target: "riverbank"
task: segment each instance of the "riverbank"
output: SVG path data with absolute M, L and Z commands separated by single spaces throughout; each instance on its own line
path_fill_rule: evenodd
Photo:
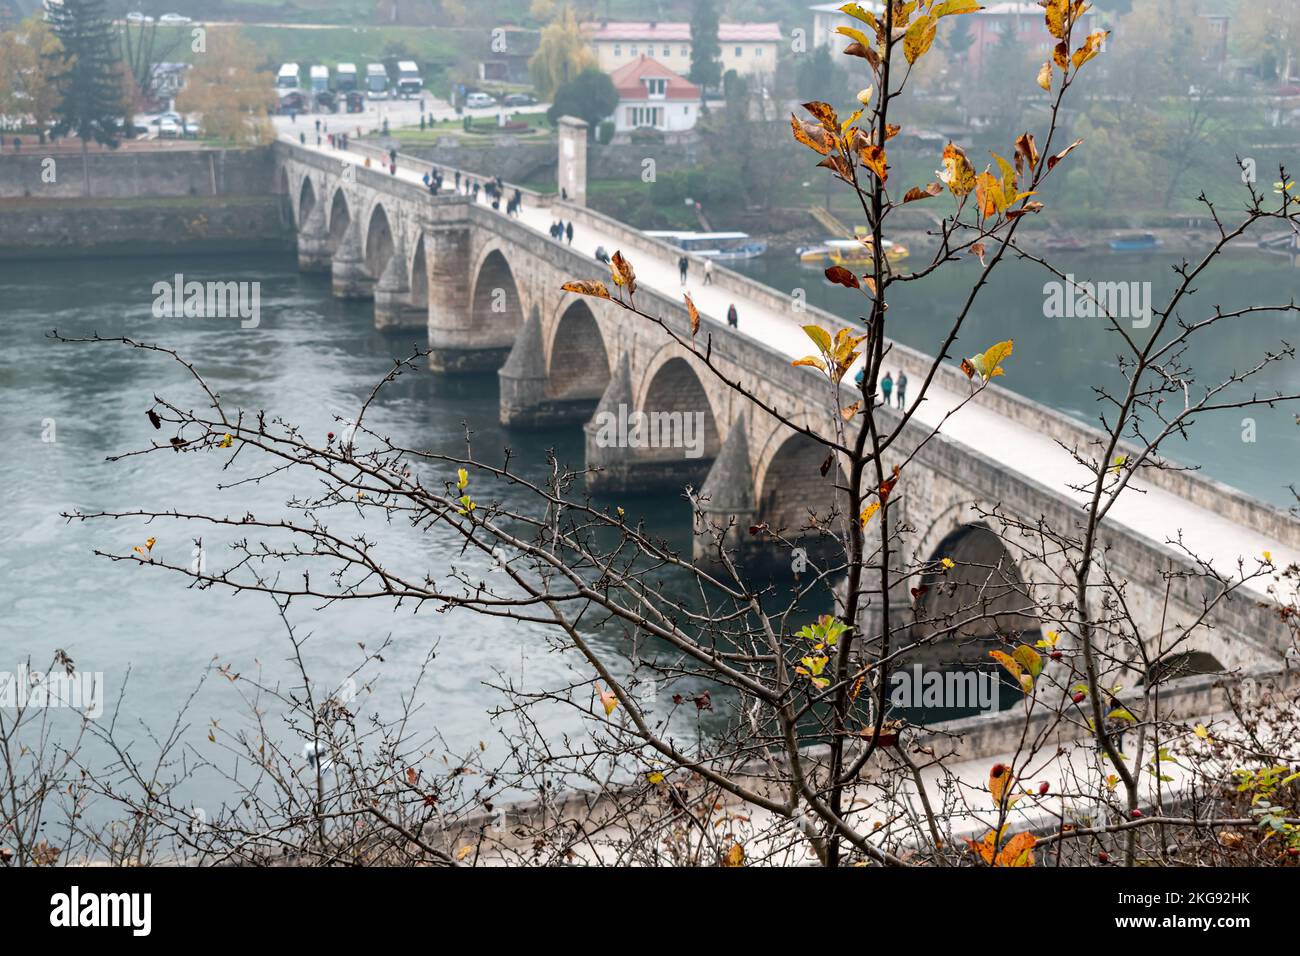
M 217 254 L 292 250 L 294 239 L 291 225 L 282 208 L 281 197 L 269 195 L 224 196 L 214 197 L 175 196 L 171 197 L 87 199 L 0 199 L 0 260 L 27 260 L 69 256 L 126 257 L 164 255 L 182 252 Z

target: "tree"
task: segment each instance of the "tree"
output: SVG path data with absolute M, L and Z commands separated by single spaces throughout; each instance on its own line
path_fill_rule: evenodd
M 945 46 L 955 60 L 960 60 L 964 62 L 966 54 L 974 43 L 974 36 L 970 26 L 970 19 L 965 16 L 958 16 L 948 28 L 945 34 L 944 41 Z
M 719 18 L 714 0 L 695 0 L 690 24 L 691 34 L 691 63 L 688 79 L 705 90 L 715 89 L 721 81 L 721 50 L 718 38 Z
M 597 65 L 594 56 L 571 7 L 564 5 L 553 21 L 542 29 L 537 51 L 529 62 L 530 73 L 539 97 L 545 100 L 556 96 L 559 89 L 582 72 Z
M 129 71 L 137 101 L 151 99 L 154 94 L 153 86 L 154 80 L 153 68 L 159 61 L 164 61 L 180 48 L 187 33 L 170 29 L 164 32 L 164 41 L 159 40 L 159 24 L 156 18 L 138 22 L 124 20 L 119 24 L 120 34 L 121 57 Z
M 856 297 L 857 322 L 814 311 L 788 320 L 805 347 L 779 353 L 782 369 L 817 405 L 794 414 L 750 370 L 759 346 L 697 311 L 688 295 L 674 308 L 663 287 L 637 291 L 637 264 L 617 250 L 607 283 L 585 275 L 562 285 L 619 329 L 635 322 L 717 389 L 735 427 L 793 449 L 789 471 L 773 476 L 792 505 L 779 519 L 751 523 L 750 476 L 681 486 L 695 545 L 686 555 L 632 511 L 587 493 L 587 471 L 548 453 L 531 480 L 510 450 L 488 449 L 468 422 L 461 446 L 443 451 L 389 437 L 379 390 L 426 363 L 422 350 L 395 366 L 360 402 L 342 443 L 265 412 L 235 408 L 174 350 L 129 338 L 86 337 L 178 361 L 194 394 L 154 398 L 138 421 L 138 447 L 115 461 L 184 454 L 233 492 L 269 475 L 291 483 L 280 515 L 231 507 L 202 515 L 161 504 L 67 514 L 113 533 L 134 522 L 144 546 L 110 543 L 103 556 L 141 573 L 163 573 L 232 595 L 265 594 L 281 610 L 343 601 L 517 620 L 568 656 L 544 687 L 502 670 L 492 686 L 508 703 L 493 716 L 516 718 L 507 770 L 484 774 L 487 745 L 462 763 L 408 762 L 383 732 L 373 762 L 356 741 L 362 718 L 312 680 L 249 699 L 286 701 L 310 769 L 272 734 L 211 728 L 270 777 L 271 802 L 250 786 L 205 836 L 207 859 L 258 861 L 292 853 L 317 863 L 360 858 L 354 820 L 374 821 L 375 838 L 432 862 L 651 863 L 1027 867 L 1046 852 L 1056 864 L 1211 865 L 1230 859 L 1290 865 L 1300 846 L 1287 746 L 1295 732 L 1295 690 L 1265 715 L 1240 712 L 1207 729 L 1168 698 L 1171 669 L 1216 620 L 1265 608 L 1279 675 L 1297 636 L 1295 586 L 1300 567 L 1279 568 L 1269 550 L 1214 567 L 1173 527 L 1165 549 L 1150 548 L 1150 590 L 1134 596 L 1119 551 L 1137 542 L 1112 536 L 1119 501 L 1154 508 L 1141 483 L 1187 478 L 1161 451 L 1204 418 L 1300 401 L 1300 393 L 1256 387 L 1258 373 L 1295 358 L 1294 346 L 1269 343 L 1224 381 L 1197 382 L 1189 351 L 1212 326 L 1250 338 L 1256 313 L 1300 314 L 1294 301 L 1228 311 L 1202 297 L 1225 250 L 1256 230 L 1300 227 L 1287 171 L 1276 194 L 1242 184 L 1243 214 L 1230 223 L 1207 201 L 1215 245 L 1175 269 L 1172 289 L 1151 307 L 1143 333 L 1102 305 L 1098 319 L 1113 335 L 1121 375 L 1096 385 L 1099 429 L 1057 420 L 1062 470 L 1040 507 L 1018 517 L 1001 496 L 1011 472 L 939 497 L 984 544 L 971 550 L 912 525 L 941 468 L 952 466 L 950 416 L 1009 404 L 992 383 L 1014 379 L 1024 358 L 1009 340 L 964 344 L 1004 264 L 1019 259 L 1057 282 L 1071 281 L 1023 224 L 1047 209 L 1045 186 L 1087 153 L 1059 135 L 1065 93 L 1083 82 L 1104 35 L 1074 36 L 1070 0 L 1047 0 L 1050 36 L 1066 53 L 1039 76 L 1052 97 L 1037 129 L 1006 131 L 1001 161 L 975 163 L 953 142 L 936 155 L 937 181 L 905 182 L 888 161 L 908 65 L 927 55 L 934 33 L 894 28 L 905 7 L 885 6 L 881 34 L 852 53 L 874 94 L 842 116 L 833 104 L 813 99 L 789 124 L 809 172 L 838 181 L 861 209 L 864 266 L 826 268 L 824 277 Z M 912 653 L 956 654 L 966 644 L 997 665 L 1018 702 L 983 728 L 1008 755 L 977 776 L 961 773 L 952 724 L 932 731 L 900 718 L 892 695 Z M 962 289 L 928 356 L 897 347 L 889 331 L 914 317 L 890 305 L 902 283 L 926 283 L 939 272 Z M 941 210 L 936 247 L 902 266 L 885 255 L 892 212 L 917 201 Z M 137 828 L 182 830 L 183 813 L 146 776 L 110 790 Z M 389 549 L 382 530 L 397 522 L 437 534 L 441 564 L 419 549 Z M 582 713 L 588 733 L 547 739 L 537 719 L 552 704 Z M 905 361 L 914 381 L 904 408 L 881 401 L 881 380 Z M 215 531 L 230 542 L 222 556 L 191 564 L 188 541 Z M 528 786 L 540 802 L 492 827 L 498 802 Z M 447 628 L 469 653 L 487 653 L 472 625 Z M 727 440 L 717 460 L 751 467 L 744 441 Z M 356 513 L 368 516 L 364 535 L 345 526 Z M 993 437 L 971 452 L 1005 454 Z M 324 754 L 344 768 L 324 780 Z M 184 544 L 155 550 L 155 533 Z M 1172 765 L 1189 778 L 1173 792 Z
M 1288 0 L 1256 0 L 1250 4 L 1240 6 L 1231 26 L 1231 41 L 1235 50 L 1259 63 L 1262 78 L 1286 84 L 1300 65 L 1300 25 L 1296 21 L 1294 4 Z
M 592 67 L 583 71 L 560 87 L 555 94 L 553 103 L 547 113 L 548 119 L 554 126 L 562 116 L 568 115 L 577 117 L 587 122 L 589 136 L 594 133 L 599 124 L 613 114 L 618 105 L 618 94 L 609 76 L 599 69 Z
M 34 16 L 19 24 L 14 31 L 0 32 L 0 114 L 15 116 L 31 115 L 41 143 L 45 143 L 47 128 L 59 101 L 59 92 L 54 79 L 56 58 L 60 48 L 59 41 L 48 22 L 42 17 Z
M 88 145 L 91 140 L 110 148 L 118 146 L 117 129 L 126 109 L 121 86 L 120 62 L 112 23 L 105 12 L 105 0 L 65 0 L 50 8 L 49 16 L 53 31 L 60 44 L 59 49 L 48 56 L 58 67 L 53 79 L 61 99 L 54 110 L 58 119 L 53 129 L 58 136 L 72 131 L 80 138 L 83 160 L 83 186 L 86 196 L 90 193 Z
M 208 51 L 190 73 L 185 87 L 177 99 L 177 108 L 183 112 L 201 114 L 205 134 L 227 140 L 237 145 L 255 145 L 270 142 L 274 134 L 267 112 L 275 105 L 274 78 L 270 73 L 257 71 L 257 55 L 238 29 L 215 30 L 210 36 Z
M 798 96 L 803 100 L 812 99 L 842 93 L 848 89 L 848 74 L 836 64 L 832 58 L 829 46 L 823 45 L 816 48 L 810 56 L 800 57 L 796 69 L 795 85 Z

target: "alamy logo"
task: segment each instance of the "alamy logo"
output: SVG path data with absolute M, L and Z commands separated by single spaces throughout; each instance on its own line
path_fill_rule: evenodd
M 904 709 L 925 708 L 964 709 L 977 710 L 987 715 L 997 712 L 999 675 L 993 670 L 948 671 L 927 669 L 916 663 L 911 669 L 901 669 L 891 673 L 890 703 L 892 707 Z
M 1151 322 L 1151 283 L 1135 281 L 1127 282 L 1076 282 L 1073 274 L 1066 274 L 1065 281 L 1049 280 L 1044 285 L 1044 316 L 1048 318 L 1093 318 L 1107 315 L 1115 319 L 1131 320 L 1134 328 L 1146 328 Z
M 658 411 L 652 412 L 629 411 L 627 405 L 620 403 L 617 412 L 603 411 L 594 416 L 597 427 L 596 442 L 599 447 L 642 448 L 683 448 L 687 458 L 700 458 L 704 452 L 705 416 L 703 412 Z
M 153 284 L 152 292 L 155 297 L 152 308 L 154 318 L 238 318 L 242 328 L 256 328 L 260 323 L 260 282 L 185 281 L 184 275 L 177 273 L 173 281 L 161 280 Z
M 48 673 L 32 671 L 23 663 L 16 674 L 0 671 L 0 707 L 15 709 L 38 708 L 69 708 L 83 711 L 88 718 L 96 719 L 103 714 L 103 673 L 54 671 Z
M 50 925 L 56 927 L 130 927 L 136 937 L 149 936 L 151 931 L 151 893 L 81 893 L 78 886 L 73 885 L 69 893 L 56 893 L 51 898 Z

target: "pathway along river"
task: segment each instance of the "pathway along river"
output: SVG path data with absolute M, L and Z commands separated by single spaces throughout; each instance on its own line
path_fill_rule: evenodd
M 110 703 L 128 681 L 123 712 L 159 731 L 169 726 L 210 660 L 290 683 L 289 644 L 269 598 L 192 589 L 176 575 L 94 557 L 93 548 L 123 552 L 152 534 L 171 559 L 192 552 L 191 529 L 129 522 L 65 523 L 59 513 L 75 509 L 175 508 L 200 512 L 278 514 L 291 491 L 283 480 L 218 492 L 210 457 L 153 455 L 110 464 L 104 458 L 154 438 L 143 413 L 155 393 L 198 406 L 203 403 L 184 371 L 169 359 L 112 345 L 72 346 L 52 342 L 45 333 L 126 335 L 179 348 L 232 405 L 279 414 L 323 440 L 359 403 L 409 343 L 371 329 L 371 304 L 335 301 L 327 277 L 299 275 L 290 255 L 244 257 L 49 261 L 6 265 L 0 288 L 0 392 L 5 410 L 0 475 L 6 498 L 0 556 L 4 639 L 0 671 L 15 672 L 28 656 L 40 667 L 63 647 L 83 671 L 103 672 Z M 305 651 L 316 685 L 328 691 L 346 678 L 358 660 L 356 643 L 395 639 L 367 705 L 392 711 L 393 695 L 406 690 L 434 644 L 440 654 L 416 723 L 439 731 L 453 751 L 495 742 L 489 711 L 503 700 L 481 682 L 511 678 L 527 688 L 551 687 L 590 677 L 573 660 L 551 651 L 539 628 L 461 613 L 392 613 L 375 602 L 343 602 L 315 615 L 298 606 L 292 619 L 313 635 Z M 1092 406 L 1091 383 L 1115 374 L 1115 360 L 1097 320 L 1043 318 L 1041 274 L 1014 263 L 989 291 L 960 344 L 963 353 L 1002 337 L 1017 339 L 1006 384 L 1083 417 Z M 411 373 L 390 388 L 367 422 L 405 445 L 457 452 L 468 421 L 482 455 L 512 446 L 516 465 L 540 475 L 548 447 L 569 463 L 582 463 L 582 431 L 508 432 L 498 425 L 495 375 L 456 380 Z M 1243 443 L 1241 414 L 1202 422 L 1181 455 L 1212 475 L 1274 502 L 1287 503 L 1300 448 L 1291 412 L 1255 412 L 1257 442 Z M 237 321 L 154 319 L 152 284 L 178 272 L 188 280 L 261 281 L 262 319 L 257 329 L 239 329 Z M 1203 304 L 1288 298 L 1300 283 L 1283 259 L 1241 258 L 1230 261 Z M 1197 373 L 1210 375 L 1244 365 L 1281 338 L 1297 339 L 1295 318 L 1243 320 L 1196 357 Z M 891 327 L 907 343 L 927 350 L 943 327 L 969 266 L 960 266 L 923 300 L 909 288 L 893 305 Z M 204 749 L 209 718 L 232 730 L 248 718 L 233 684 L 209 680 L 191 706 L 187 742 Z M 810 302 L 852 311 L 854 293 L 824 285 L 819 274 L 788 263 L 744 263 L 745 271 L 782 289 L 804 288 Z M 1086 257 L 1071 264 L 1079 279 L 1155 281 L 1157 290 L 1169 284 L 1169 258 Z M 487 572 L 476 553 L 453 553 L 450 539 L 394 524 L 381 530 L 390 547 L 428 552 L 431 567 L 452 557 L 470 575 Z M 684 504 L 665 498 L 619 502 L 687 552 L 690 525 Z M 552 706 L 540 724 L 551 735 L 578 727 L 573 711 Z M 1300 387 L 1294 362 L 1261 379 L 1260 389 Z M 678 710 L 682 737 L 695 735 L 694 707 Z M 233 535 L 208 534 L 209 563 Z M 613 644 L 617 634 L 591 636 Z

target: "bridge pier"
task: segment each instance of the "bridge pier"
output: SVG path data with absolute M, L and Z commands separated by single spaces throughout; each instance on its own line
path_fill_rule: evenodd
M 734 560 L 742 563 L 753 556 L 755 549 L 754 539 L 747 530 L 757 521 L 758 512 L 745 418 L 741 416 L 733 425 L 701 488 L 699 499 L 701 513 L 695 516 L 695 534 L 693 538 L 693 558 L 698 564 L 720 563 L 720 549 L 729 552 Z
M 405 255 L 399 244 L 390 257 L 379 279 L 374 285 L 374 322 L 377 329 L 420 326 L 427 322 L 427 312 L 414 309 L 410 305 L 411 290 L 406 278 Z
M 329 236 L 324 212 L 320 204 L 315 204 L 298 232 L 297 242 L 298 262 L 300 271 L 311 273 L 327 273 L 331 271 L 331 257 L 329 247 Z
M 429 366 L 434 372 L 463 373 L 499 370 L 509 354 L 510 346 L 485 346 L 473 315 L 472 274 L 470 231 L 468 225 L 437 226 L 425 235 L 426 249 L 432 263 L 428 291 L 429 298 L 428 323 Z
M 624 352 L 590 420 L 584 427 L 587 465 L 589 469 L 587 476 L 588 488 L 597 493 L 644 493 L 658 491 L 681 491 L 688 485 L 698 488 L 702 486 L 714 461 L 712 456 L 691 457 L 687 448 L 669 446 L 655 447 L 647 441 L 647 434 L 652 432 L 651 416 L 671 413 L 638 409 L 634 403 L 628 356 Z
M 533 305 L 504 364 L 498 372 L 500 383 L 500 423 L 507 426 L 527 428 L 543 428 L 562 424 L 585 423 L 592 418 L 599 400 L 592 398 L 557 397 L 552 394 L 550 377 L 546 366 L 541 318 L 537 305 Z
M 333 256 L 331 267 L 333 295 L 337 298 L 348 299 L 371 299 L 374 295 L 374 280 L 367 274 L 360 234 L 360 228 L 354 219 L 348 225 Z

